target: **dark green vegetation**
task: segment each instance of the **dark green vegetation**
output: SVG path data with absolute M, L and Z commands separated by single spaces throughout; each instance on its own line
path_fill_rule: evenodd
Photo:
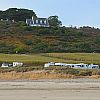
M 62 23 L 58 18 L 60 17 L 56 16 L 50 16 L 48 19 L 49 25 L 52 27 L 59 27 L 63 24 Z
M 24 9 L 10 8 L 8 10 L 4 11 L 0 11 L 0 19 L 3 19 L 8 20 L 6 19 L 10 20 L 21 21 L 25 21 L 27 17 L 28 18 L 31 18 L 32 16 L 36 17 L 36 15 L 33 11 L 33 10 Z
M 0 11 L 0 16 L 1 20 L 2 18 L 11 20 L 13 19 L 16 21 L 13 23 L 10 21 L 0 21 L 0 53 L 42 53 L 61 52 L 100 52 L 100 29 L 97 29 L 89 27 L 83 27 L 79 28 L 73 27 L 59 27 L 61 24 L 61 22 L 59 21 L 57 16 L 53 16 L 49 17 L 50 27 L 30 27 L 25 24 L 25 19 L 27 18 L 31 18 L 32 15 L 36 16 L 34 12 L 30 10 L 24 9 L 11 8 L 5 11 Z
M 24 22 L 11 23 L 5 22 L 0 22 L 0 53 L 15 53 L 17 50 L 19 54 L 20 53 L 37 53 L 54 52 L 100 52 L 100 31 L 99 29 L 89 28 L 83 28 L 85 27 L 78 29 L 74 28 L 60 27 L 51 27 L 47 28 L 41 27 L 32 27 L 26 26 Z

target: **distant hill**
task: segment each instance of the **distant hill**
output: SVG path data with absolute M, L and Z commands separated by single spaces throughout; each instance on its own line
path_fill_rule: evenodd
M 34 13 L 32 10 L 24 9 L 11 8 L 5 11 L 0 11 L 0 19 L 6 19 L 8 18 L 10 20 L 15 19 L 15 23 L 13 23 L 9 21 L 0 21 L 0 53 L 33 53 L 58 52 L 100 52 L 100 29 L 93 28 L 86 26 L 80 28 L 72 27 L 55 27 L 57 26 L 49 27 L 30 27 L 26 25 L 25 20 L 27 18 L 31 18 L 32 14 L 33 15 L 36 17 L 35 11 Z
M 35 11 L 34 13 L 33 10 L 23 9 L 14 8 L 10 8 L 4 11 L 0 11 L 0 19 L 4 19 L 13 20 L 14 19 L 16 21 L 25 21 L 27 17 L 28 18 L 32 18 L 30 17 L 35 16 L 36 17 Z

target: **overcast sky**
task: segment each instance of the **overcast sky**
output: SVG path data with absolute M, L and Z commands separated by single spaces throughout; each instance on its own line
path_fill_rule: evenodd
M 48 17 L 52 15 L 58 15 L 60 20 L 62 21 L 63 25 L 70 26 L 68 25 L 79 26 L 90 26 L 99 27 L 100 29 L 100 0 L 1 0 L 0 5 L 0 10 L 5 10 L 12 7 L 22 8 L 26 8 L 31 9 L 36 13 L 38 17 Z

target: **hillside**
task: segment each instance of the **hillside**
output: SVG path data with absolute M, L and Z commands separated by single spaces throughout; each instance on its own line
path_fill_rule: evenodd
M 33 27 L 25 26 L 27 25 L 23 22 L 12 23 L 6 22 L 0 22 L 0 53 L 14 53 L 15 51 L 22 52 L 35 53 L 39 53 L 44 52 L 42 53 L 49 52 L 100 52 L 100 31 L 99 29 L 89 28 L 79 28 L 81 29 L 72 28 L 62 27 L 58 28 L 54 27 L 50 28 L 38 27 Z
M 13 8 L 5 11 L 0 11 L 0 18 L 7 18 L 11 21 L 14 17 L 15 18 L 15 22 L 13 23 L 10 21 L 0 21 L 0 53 L 38 53 L 43 53 L 62 52 L 66 52 L 64 53 L 71 52 L 89 52 L 87 53 L 94 52 L 100 52 L 100 29 L 97 29 L 89 27 L 83 27 L 76 29 L 78 28 L 68 27 L 31 27 L 27 26 L 24 20 L 26 19 L 24 18 L 31 18 L 32 15 L 36 16 L 36 15 L 33 11 L 22 9 Z M 21 16 L 18 16 L 19 15 Z

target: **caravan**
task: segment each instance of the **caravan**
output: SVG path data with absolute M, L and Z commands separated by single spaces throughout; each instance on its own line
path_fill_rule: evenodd
M 99 69 L 99 65 L 91 64 L 90 65 L 82 63 L 76 64 L 71 64 L 61 63 L 49 62 L 50 63 L 46 63 L 44 66 L 44 67 L 57 66 L 61 66 L 73 68 L 78 69 Z

